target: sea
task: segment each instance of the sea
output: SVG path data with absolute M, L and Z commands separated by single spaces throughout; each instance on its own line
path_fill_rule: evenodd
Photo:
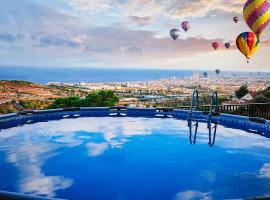
M 82 68 L 76 67 L 70 68 L 60 67 L 22 67 L 4 66 L 0 66 L 0 80 L 22 80 L 42 84 L 46 84 L 50 82 L 76 83 L 81 82 L 89 82 L 93 83 L 100 82 L 125 82 L 140 81 L 157 80 L 170 78 L 174 77 L 179 79 L 192 76 L 196 72 L 201 74 L 205 71 L 191 70 L 183 70 L 161 69 L 150 69 L 118 68 Z M 237 75 L 233 72 L 222 72 L 222 76 L 226 75 Z M 207 72 L 210 76 L 215 75 L 214 71 L 209 71 Z M 245 73 L 247 77 L 250 74 Z
M 169 70 L 163 69 L 159 70 L 155 69 L 131 69 L 109 68 L 72 68 L 34 67 L 0 67 L 0 80 L 21 80 L 28 81 L 41 84 L 46 84 L 49 82 L 63 82 L 67 83 L 90 82 L 94 83 L 99 82 L 124 82 L 139 81 L 158 80 L 172 77 L 181 78 L 191 76 L 195 72 L 192 70 Z

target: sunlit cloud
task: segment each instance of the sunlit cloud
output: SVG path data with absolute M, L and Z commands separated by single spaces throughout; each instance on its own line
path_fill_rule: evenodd
M 183 192 L 179 192 L 173 200 L 192 200 L 196 199 L 205 200 L 210 200 L 212 199 L 211 194 L 212 193 L 207 193 L 196 191 L 187 191 Z
M 108 144 L 106 143 L 91 143 L 93 142 L 89 143 L 86 145 L 88 149 L 88 155 L 92 157 L 98 156 L 103 154 L 108 148 Z
M 254 56 L 254 60 L 247 66 L 243 55 L 238 52 L 234 44 L 238 34 L 249 29 L 242 18 L 243 1 L 223 0 L 183 0 L 179 1 L 173 0 L 116 0 L 103 0 L 99 1 L 89 0 L 57 0 L 53 3 L 44 1 L 14 1 L 2 0 L 0 5 L 3 9 L 0 15 L 0 65 L 35 65 L 40 66 L 107 67 L 141 67 L 164 68 L 193 69 L 215 69 L 214 62 L 221 70 L 229 70 L 234 69 L 241 70 L 269 70 L 270 57 L 265 56 L 270 43 L 263 41 L 268 41 L 269 29 L 262 36 L 262 46 Z M 179 40 L 173 42 L 169 35 L 170 28 L 180 28 L 181 20 L 187 20 L 191 22 L 191 29 L 186 33 L 181 30 Z M 218 51 L 214 52 L 210 44 L 215 40 L 220 41 L 222 46 Z M 223 46 L 229 40 L 233 47 L 227 52 Z M 237 25 L 232 19 L 236 14 L 241 19 Z M 56 6 L 57 2 L 66 6 Z
M 267 164 L 264 164 L 262 168 L 261 168 L 259 173 L 260 173 L 259 177 L 264 178 L 270 178 L 270 163 L 265 163 Z

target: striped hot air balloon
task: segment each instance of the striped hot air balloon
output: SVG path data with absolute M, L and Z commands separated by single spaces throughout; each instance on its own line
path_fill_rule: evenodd
M 244 18 L 247 24 L 254 33 L 259 37 L 265 28 L 266 28 L 270 21 L 270 5 L 268 1 L 269 0 L 248 0 L 244 6 L 243 13 Z
M 242 54 L 248 59 L 252 58 L 251 57 L 256 51 L 260 44 L 259 39 L 253 32 L 245 32 L 243 33 L 242 33 L 237 37 L 236 42 L 237 47 Z

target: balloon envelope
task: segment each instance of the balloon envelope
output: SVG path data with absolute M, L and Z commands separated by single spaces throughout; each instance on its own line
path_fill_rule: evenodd
M 212 47 L 216 50 L 219 48 L 220 44 L 220 43 L 216 41 L 212 43 Z
M 244 18 L 247 24 L 254 33 L 259 37 L 265 28 L 266 28 L 270 21 L 270 5 L 268 1 L 269 0 L 248 0 L 244 6 L 243 13 Z
M 233 20 L 236 24 L 239 20 L 239 18 L 238 17 L 234 17 Z
M 248 59 L 252 58 L 251 57 L 256 51 L 260 44 L 258 37 L 252 32 L 245 32 L 243 33 L 242 33 L 237 37 L 236 42 L 237 47 L 242 54 Z
M 178 29 L 171 29 L 170 32 L 170 36 L 175 40 L 177 40 L 180 35 L 180 30 Z
M 231 45 L 229 44 L 231 43 L 225 43 L 226 50 L 227 49 L 229 49 Z
M 190 25 L 188 21 L 183 21 L 185 22 L 182 22 L 181 26 L 184 31 L 186 32 L 190 29 Z
M 220 74 L 220 69 L 216 69 L 215 72 L 217 75 Z

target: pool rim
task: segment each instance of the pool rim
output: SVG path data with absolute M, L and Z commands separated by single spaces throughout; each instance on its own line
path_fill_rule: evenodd
M 14 113 L 0 115 L 0 131 L 4 129 L 8 129 L 14 127 L 21 126 L 25 124 L 30 124 L 47 121 L 45 122 L 68 118 L 91 117 L 134 117 L 157 118 L 171 118 L 176 119 L 193 121 L 205 123 L 214 123 L 222 125 L 229 128 L 233 128 L 255 133 L 270 137 L 270 120 L 259 118 L 253 118 L 245 116 L 234 115 L 230 114 L 219 113 L 215 115 L 211 116 L 207 113 L 200 111 L 192 111 L 192 117 L 190 118 L 190 110 L 185 110 L 170 108 L 142 108 L 120 107 L 77 107 L 75 108 L 65 108 L 45 110 L 35 110 L 25 111 Z

